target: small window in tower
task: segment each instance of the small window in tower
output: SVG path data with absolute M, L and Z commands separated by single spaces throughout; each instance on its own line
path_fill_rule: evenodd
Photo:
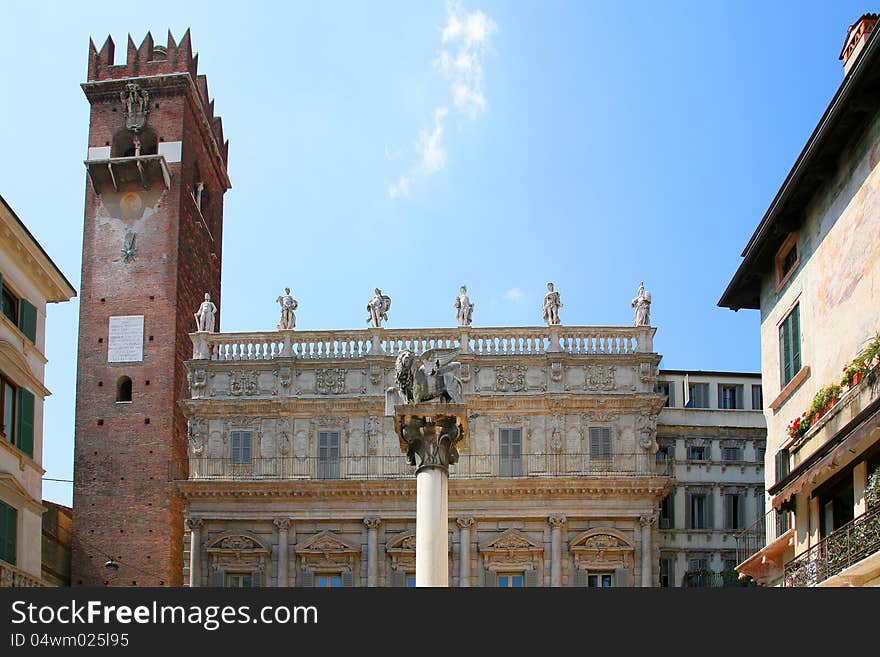
M 132 402 L 132 380 L 127 376 L 121 376 L 117 382 L 117 391 L 116 402 Z

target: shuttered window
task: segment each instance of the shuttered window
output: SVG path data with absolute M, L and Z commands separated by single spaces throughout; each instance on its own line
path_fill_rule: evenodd
M 690 400 L 686 406 L 689 408 L 709 408 L 709 383 L 692 383 L 688 385 L 688 389 Z
M 11 443 L 15 441 L 15 409 L 18 395 L 17 388 L 10 380 L 0 377 L 0 434 L 3 439 Z
M 752 384 L 751 387 L 751 393 L 752 403 L 751 408 L 754 410 L 763 410 L 763 400 L 762 385 L 758 384 Z
M 17 509 L 9 505 L 4 502 L 0 501 L 0 559 L 14 566 L 16 565 L 17 547 Z
M 33 459 L 34 433 L 34 420 L 35 400 L 34 395 L 24 388 L 17 388 L 16 413 L 15 445 L 24 453 Z
M 589 427 L 590 451 L 590 458 L 593 460 L 608 460 L 612 458 L 611 437 L 611 427 Z
M 253 433 L 248 431 L 233 431 L 231 434 L 231 462 L 234 464 L 248 464 L 252 463 L 252 447 Z
M 499 429 L 499 476 L 514 477 L 522 476 L 522 446 L 521 429 L 505 428 Z
M 19 299 L 3 282 L 2 274 L 0 274 L 0 288 L 2 288 L 2 296 L 0 296 L 0 311 L 14 324 L 18 327 L 19 307 Z
M 318 431 L 318 467 L 317 478 L 322 479 L 339 479 L 340 440 L 340 431 Z
M 737 492 L 732 494 L 725 494 L 723 502 L 724 506 L 724 529 L 743 529 L 743 517 L 744 503 L 743 496 Z
M 659 529 L 670 529 L 674 528 L 674 489 L 661 501 L 659 520 Z
M 779 329 L 781 386 L 785 387 L 801 369 L 801 345 L 799 315 L 799 304 L 792 311 L 783 322 Z
M 686 493 L 687 525 L 686 529 L 711 529 L 711 496 L 707 493 L 690 492 Z

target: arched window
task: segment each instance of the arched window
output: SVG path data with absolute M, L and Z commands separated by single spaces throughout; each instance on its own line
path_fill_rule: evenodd
M 132 380 L 127 376 L 121 376 L 117 382 L 117 389 L 116 402 L 132 402 Z

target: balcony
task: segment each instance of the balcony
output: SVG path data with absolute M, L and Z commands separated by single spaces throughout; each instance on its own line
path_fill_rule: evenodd
M 799 556 L 785 564 L 783 582 L 785 587 L 807 587 L 820 585 L 824 582 L 840 585 L 852 584 L 856 580 L 875 577 L 880 571 L 880 505 L 841 527 Z M 829 582 L 834 576 L 839 576 L 839 581 Z M 845 573 L 849 569 L 853 570 Z
M 47 587 L 49 585 L 41 579 L 25 572 L 0 559 L 0 588 L 13 588 L 26 587 L 30 588 L 37 587 Z
M 283 457 L 257 458 L 245 463 L 226 458 L 193 457 L 188 460 L 189 476 L 172 466 L 170 480 L 211 481 L 350 480 L 389 480 L 414 479 L 415 467 L 407 464 L 404 454 L 329 459 L 312 457 Z M 525 454 L 516 459 L 502 458 L 498 455 L 461 454 L 459 462 L 449 467 L 450 478 L 455 479 L 576 477 L 581 478 L 625 478 L 670 476 L 669 462 L 655 462 L 652 455 L 642 454 L 617 454 L 605 459 L 593 459 L 583 454 Z
M 128 183 L 139 183 L 146 190 L 155 182 L 161 183 L 167 190 L 170 186 L 171 175 L 164 155 L 153 154 L 127 157 L 88 160 L 84 162 L 96 194 L 101 194 L 111 187 L 114 192 L 118 192 L 120 188 Z

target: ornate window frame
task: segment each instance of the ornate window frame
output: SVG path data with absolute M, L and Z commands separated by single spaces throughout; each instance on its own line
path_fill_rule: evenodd
M 213 574 L 222 573 L 223 579 L 223 586 L 225 586 L 225 576 L 227 572 L 246 573 L 260 572 L 265 582 L 271 555 L 271 551 L 269 547 L 262 539 L 250 532 L 239 530 L 229 530 L 214 538 L 207 544 L 206 550 L 209 562 L 209 571 Z
M 635 562 L 635 549 L 632 543 L 623 532 L 615 529 L 598 527 L 590 529 L 580 533 L 569 542 L 569 551 L 573 556 L 575 574 L 584 570 L 584 574 L 592 572 L 607 572 L 622 568 L 633 569 Z
M 338 573 L 351 573 L 353 578 L 359 571 L 359 563 L 361 551 L 361 546 L 349 541 L 330 531 L 320 531 L 296 545 L 296 558 L 298 562 L 298 572 L 305 572 L 325 574 Z
M 490 572 L 501 572 L 536 571 L 539 582 L 543 580 L 543 565 L 544 545 L 519 530 L 511 528 L 502 531 L 478 544 L 478 551 L 483 559 L 483 569 Z

